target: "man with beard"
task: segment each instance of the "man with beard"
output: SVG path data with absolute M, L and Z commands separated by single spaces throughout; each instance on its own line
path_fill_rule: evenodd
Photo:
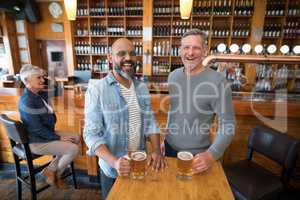
M 165 144 L 165 155 L 176 157 L 178 151 L 184 150 L 190 152 L 195 155 L 193 163 L 193 173 L 196 174 L 205 171 L 212 165 L 214 161 L 220 158 L 233 139 L 235 126 L 235 118 L 232 103 L 231 90 L 230 85 L 222 74 L 202 65 L 202 61 L 207 55 L 208 51 L 206 43 L 207 39 L 206 34 L 197 29 L 192 29 L 184 34 L 181 40 L 180 54 L 184 67 L 175 70 L 169 75 L 168 80 L 169 94 L 170 104 L 168 116 L 167 132 Z M 216 114 L 218 118 L 218 132 L 213 143 L 210 139 L 210 128 Z
M 135 73 L 136 57 L 133 44 L 127 39 L 122 38 L 115 41 L 112 46 L 112 53 L 107 57 L 113 66 L 113 70 L 104 78 L 100 80 L 90 80 L 88 88 L 85 98 L 85 123 L 83 136 L 85 142 L 89 149 L 87 153 L 90 155 L 95 155 L 99 157 L 99 161 L 101 177 L 101 191 L 102 199 L 106 198 L 117 176 L 130 176 L 130 163 L 126 156 L 130 151 L 141 150 L 145 150 L 145 138 L 149 138 L 152 146 L 152 152 L 150 162 L 147 164 L 151 165 L 153 170 L 158 170 L 165 167 L 165 161 L 160 151 L 160 139 L 159 134 L 160 130 L 157 128 L 151 107 L 147 86 L 143 83 L 135 79 L 134 75 Z

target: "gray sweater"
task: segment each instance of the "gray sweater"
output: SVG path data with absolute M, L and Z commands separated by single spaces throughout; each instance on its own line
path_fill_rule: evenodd
M 226 80 L 221 74 L 209 68 L 206 69 L 199 74 L 192 76 L 186 76 L 182 67 L 172 72 L 168 77 L 170 104 L 168 116 L 168 133 L 166 137 L 167 142 L 176 150 L 187 150 L 194 154 L 207 150 L 213 155 L 214 159 L 219 159 L 233 139 L 235 126 L 235 120 L 233 108 L 230 84 Z M 219 120 L 217 136 L 212 144 L 211 142 L 209 133 L 215 114 L 218 116 L 218 122 Z

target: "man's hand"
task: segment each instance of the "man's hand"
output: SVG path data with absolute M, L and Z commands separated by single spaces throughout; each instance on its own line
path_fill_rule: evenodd
M 159 169 L 163 169 L 167 167 L 167 163 L 166 160 L 165 160 L 163 155 L 161 155 L 161 153 L 157 151 L 155 151 L 151 154 L 151 158 L 147 164 L 152 166 L 152 170 L 158 171 Z
M 207 152 L 199 153 L 194 157 L 193 166 L 193 174 L 197 174 L 205 171 L 210 168 L 215 160 L 210 152 L 206 151 Z
M 125 157 L 121 157 L 119 158 L 117 159 L 119 160 L 116 160 L 113 167 L 117 170 L 119 176 L 130 176 L 130 172 L 131 170 L 130 165 L 130 161 Z

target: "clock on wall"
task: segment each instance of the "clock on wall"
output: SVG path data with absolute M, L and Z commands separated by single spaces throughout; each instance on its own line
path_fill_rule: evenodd
M 61 5 L 57 2 L 53 2 L 51 3 L 50 3 L 48 8 L 50 13 L 51 14 L 53 18 L 58 18 L 62 15 L 63 11 Z

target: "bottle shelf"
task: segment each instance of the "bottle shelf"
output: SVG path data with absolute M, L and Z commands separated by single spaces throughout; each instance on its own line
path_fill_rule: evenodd
M 234 43 L 240 45 L 251 42 L 253 20 L 258 20 L 252 16 L 257 16 L 257 12 L 253 10 L 254 6 L 248 6 L 255 0 L 195 0 L 190 20 L 181 20 L 179 13 L 179 0 L 171 0 L 167 1 L 159 0 L 153 2 L 153 11 L 152 16 L 153 22 L 151 42 L 153 46 L 151 50 L 152 61 L 151 70 L 146 70 L 152 72 L 151 77 L 158 77 L 159 80 L 164 79 L 168 76 L 169 72 L 182 66 L 178 50 L 183 33 L 187 30 L 193 28 L 198 28 L 205 31 L 208 35 L 208 46 L 210 50 L 216 51 L 216 47 L 220 42 L 224 43 L 228 46 Z M 145 16 L 134 13 L 142 13 L 142 11 L 127 14 L 136 6 L 127 7 L 131 9 L 126 10 L 127 4 L 136 3 L 141 4 L 143 0 L 132 0 L 110 1 L 106 0 L 100 2 L 104 10 L 103 15 L 79 16 L 77 21 L 81 24 L 81 33 L 90 33 L 86 35 L 74 35 L 74 39 L 81 43 L 89 43 L 87 46 L 92 49 L 93 45 L 90 43 L 95 43 L 95 49 L 97 46 L 104 47 L 109 52 L 112 44 L 117 38 L 126 37 L 142 45 L 143 34 L 133 35 L 129 33 L 143 33 L 143 28 L 138 28 L 143 26 Z M 276 16 L 272 15 L 264 16 L 265 22 L 264 26 L 260 27 L 267 36 L 262 38 L 261 44 L 265 45 L 274 44 L 278 45 L 287 44 L 291 47 L 296 44 L 299 44 L 299 34 L 294 35 L 294 30 L 298 31 L 300 25 L 288 24 L 298 22 L 299 12 L 293 10 L 298 7 L 289 5 L 295 1 L 280 0 L 289 4 L 285 4 L 276 12 L 281 13 L 284 8 L 284 15 Z M 108 55 L 105 52 L 100 54 L 76 54 L 77 60 L 81 60 L 84 66 L 83 69 L 94 69 L 95 61 L 102 60 Z M 92 31 L 107 33 L 107 24 L 112 29 L 116 29 L 123 35 L 91 35 Z M 119 15 L 112 15 L 108 12 L 108 8 L 115 3 L 119 4 L 122 1 L 122 7 L 118 6 L 119 11 Z M 300 82 L 300 75 L 288 78 L 288 82 Z M 272 14 L 274 9 L 269 9 L 268 4 L 277 4 L 277 1 L 271 0 L 267 0 L 267 10 Z M 88 3 L 88 14 L 94 1 L 88 0 L 80 0 Z M 143 55 L 137 55 L 138 60 L 142 63 Z M 162 55 L 154 54 L 154 52 L 163 52 Z M 273 34 L 274 23 L 277 31 Z M 298 13 L 298 15 L 289 15 L 288 13 Z M 197 4 L 208 6 L 203 8 Z M 286 33 L 293 35 L 291 38 Z M 280 30 L 278 27 L 276 24 L 280 24 Z M 230 9 L 227 8 L 230 2 Z M 86 67 L 87 64 L 93 67 Z M 139 46 L 135 49 L 143 48 Z M 111 34 L 116 31 L 110 31 Z M 226 4 L 227 6 L 219 6 Z M 277 35 L 271 37 L 269 35 Z M 288 12 L 289 8 L 292 11 Z M 96 28 L 91 29 L 92 26 Z M 218 33 L 225 33 L 225 35 Z M 271 26 L 266 24 L 272 24 Z M 298 84 L 300 89 L 300 83 Z

